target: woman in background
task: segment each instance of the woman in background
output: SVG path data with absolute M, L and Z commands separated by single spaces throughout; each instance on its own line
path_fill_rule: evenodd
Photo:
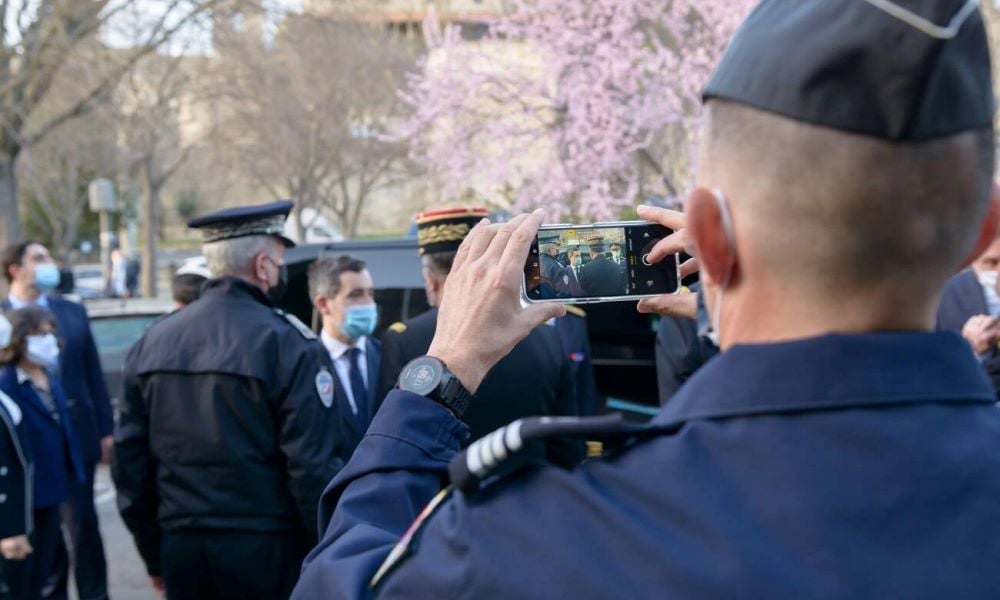
M 48 311 L 37 307 L 27 307 L 6 313 L 12 327 L 10 342 L 0 353 L 0 391 L 12 400 L 21 414 L 19 427 L 23 430 L 22 442 L 26 437 L 25 463 L 30 464 L 33 478 L 29 494 L 33 529 L 30 534 L 26 549 L 23 544 L 12 557 L 23 554 L 21 562 L 4 560 L 4 577 L 14 598 L 40 599 L 45 575 L 50 572 L 59 546 L 64 543 L 60 526 L 59 504 L 68 499 L 71 478 L 84 479 L 82 457 L 74 437 L 67 409 L 66 399 L 55 373 L 59 355 L 59 346 L 54 318 Z

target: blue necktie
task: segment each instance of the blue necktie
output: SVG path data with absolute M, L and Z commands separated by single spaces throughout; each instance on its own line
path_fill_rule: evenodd
M 367 392 L 361 370 L 361 351 L 357 348 L 350 348 L 348 351 L 348 358 L 350 366 L 349 376 L 350 376 L 351 391 L 358 411 L 357 417 L 362 423 L 366 423 L 368 414 L 367 405 Z

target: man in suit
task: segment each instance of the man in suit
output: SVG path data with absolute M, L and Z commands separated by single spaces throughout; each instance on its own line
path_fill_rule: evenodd
M 960 332 L 971 317 L 977 315 L 1000 316 L 1000 298 L 997 291 L 997 279 L 1000 272 L 1000 238 L 998 238 L 976 259 L 971 268 L 964 270 L 949 281 L 944 291 L 937 315 L 937 329 Z
M 579 415 L 581 411 L 575 388 L 573 366 L 555 327 L 543 326 L 535 329 L 505 357 L 489 375 L 476 395 L 488 400 L 472 404 L 465 416 L 471 432 L 470 441 L 475 440 L 521 417 L 536 415 Z M 489 214 L 485 209 L 452 209 L 426 212 L 418 216 L 418 239 L 423 266 L 422 270 L 429 303 L 435 308 L 405 322 L 392 324 L 383 336 L 382 388 L 378 404 L 395 385 L 406 364 L 427 352 L 437 323 L 437 309 L 444 296 L 444 287 L 459 245 L 474 225 Z M 549 457 L 561 463 L 572 463 L 583 457 L 583 445 L 577 443 L 555 444 L 549 453 Z
M 322 319 L 321 340 L 335 366 L 335 394 L 347 419 L 349 428 L 357 434 L 354 444 L 345 444 L 348 459 L 354 446 L 364 433 L 374 414 L 381 364 L 381 342 L 372 337 L 378 318 L 378 311 L 375 303 L 373 279 L 363 260 L 346 255 L 336 257 L 322 256 L 311 265 L 308 272 L 309 290 L 315 309 Z
M 579 279 L 582 266 L 582 254 L 579 248 L 573 247 L 567 253 L 568 265 L 565 276 L 568 282 L 567 285 L 569 291 L 570 297 L 582 297 L 584 294 L 582 286 Z
M 610 257 L 613 262 L 624 267 L 625 263 L 625 258 L 622 253 L 621 249 L 621 245 L 617 243 L 611 243 L 610 248 L 611 255 Z
M 68 577 L 69 562 L 73 562 L 75 583 L 81 600 L 107 598 L 107 571 L 104 551 L 93 495 L 95 469 L 98 461 L 108 462 L 112 444 L 113 422 L 112 410 L 97 350 L 85 309 L 78 304 L 49 293 L 59 285 L 59 270 L 44 245 L 28 240 L 6 248 L 0 261 L 10 288 L 10 295 L 0 303 L 6 309 L 16 309 L 33 304 L 47 309 L 54 315 L 63 347 L 59 362 L 60 378 L 66 392 L 70 417 L 83 454 L 85 479 L 81 482 L 73 482 L 69 500 L 61 506 L 60 511 L 71 547 L 68 561 L 65 552 L 61 553 L 57 569 L 50 577 L 55 598 L 65 594 Z
M 605 248 L 603 241 L 594 241 L 590 246 L 592 259 L 580 269 L 580 283 L 587 296 L 598 297 L 621 295 L 626 292 L 625 273 L 624 268 L 609 258 L 604 254 Z

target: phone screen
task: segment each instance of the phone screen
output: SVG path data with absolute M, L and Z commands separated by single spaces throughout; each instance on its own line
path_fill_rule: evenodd
M 539 230 L 524 268 L 524 289 L 528 301 L 556 301 L 579 302 L 622 299 L 677 292 L 678 288 L 677 256 L 669 256 L 656 264 L 649 264 L 646 257 L 656 243 L 670 234 L 672 230 L 657 224 L 637 222 L 583 226 L 548 226 Z

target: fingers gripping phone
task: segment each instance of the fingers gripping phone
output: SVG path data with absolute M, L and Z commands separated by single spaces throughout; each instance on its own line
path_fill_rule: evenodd
M 540 228 L 533 243 L 524 267 L 523 296 L 529 302 L 591 303 L 640 299 L 646 297 L 679 292 L 679 263 L 676 255 L 670 255 L 654 265 L 647 258 L 654 245 L 673 231 L 659 224 L 642 221 L 625 221 L 581 226 L 567 225 L 547 225 Z

